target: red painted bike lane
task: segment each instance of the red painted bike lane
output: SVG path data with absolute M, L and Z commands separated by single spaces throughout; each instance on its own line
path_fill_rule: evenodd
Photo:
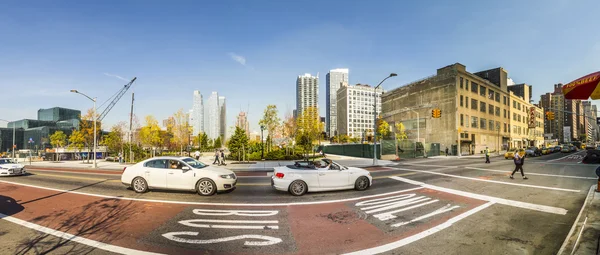
M 142 251 L 173 254 L 195 254 L 203 250 L 211 253 L 264 254 L 335 254 L 358 251 L 387 244 L 411 237 L 440 225 L 487 202 L 423 188 L 413 188 L 382 196 L 375 196 L 349 201 L 333 201 L 329 203 L 275 206 L 255 204 L 230 206 L 197 205 L 136 201 L 75 194 L 5 183 L 0 183 L 0 195 L 14 199 L 22 208 L 19 212 L 9 208 L 0 207 L 0 213 L 49 228 L 104 243 Z

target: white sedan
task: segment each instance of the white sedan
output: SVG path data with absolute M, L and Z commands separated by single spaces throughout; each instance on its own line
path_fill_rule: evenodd
M 192 158 L 186 157 L 155 157 L 125 168 L 122 174 L 121 181 L 124 185 L 129 186 L 136 192 L 141 193 L 148 191 L 149 188 L 181 190 L 195 190 L 199 195 L 209 196 L 214 194 L 218 191 L 224 191 L 234 189 L 237 182 L 237 177 L 232 171 L 207 165 Z
M 295 196 L 300 196 L 308 192 L 354 189 L 361 191 L 368 189 L 372 184 L 372 178 L 369 171 L 360 168 L 343 166 L 329 159 L 323 159 L 320 161 L 311 162 L 305 161 L 297 161 L 294 165 L 279 167 L 275 168 L 271 181 L 271 185 L 276 189 L 282 191 L 287 191 Z
M 26 172 L 23 165 L 21 164 L 15 163 L 12 159 L 4 158 L 0 158 L 0 176 L 24 175 Z

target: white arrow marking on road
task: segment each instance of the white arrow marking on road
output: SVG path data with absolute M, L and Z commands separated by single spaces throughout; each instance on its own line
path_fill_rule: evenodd
M 190 221 L 194 221 L 192 220 L 187 220 L 185 221 L 179 221 L 179 223 L 188 226 L 202 228 L 224 229 L 262 229 L 266 230 L 273 229 L 279 229 L 279 227 L 277 226 L 270 226 L 258 225 L 254 226 L 242 225 L 216 225 L 202 224 L 198 224 L 187 222 Z
M 429 200 L 431 200 L 432 199 L 424 196 L 419 196 L 421 197 L 417 197 L 397 202 L 395 202 L 388 204 L 378 205 L 365 208 L 362 208 L 362 210 L 370 210 L 365 212 L 369 214 L 383 211 L 405 206 L 422 202 Z M 376 207 L 381 207 L 380 209 Z M 372 208 L 377 208 L 376 210 Z
M 242 235 L 220 238 L 203 240 L 193 239 L 188 239 L 177 236 L 196 236 L 200 233 L 196 232 L 171 232 L 161 235 L 164 237 L 173 241 L 184 243 L 197 244 L 210 244 L 219 243 L 237 240 L 246 239 L 261 239 L 265 241 L 245 241 L 243 245 L 250 246 L 264 246 L 276 244 L 282 242 L 282 239 L 268 236 L 258 235 Z
M 278 224 L 278 220 L 267 220 L 263 221 L 259 220 L 226 220 L 208 219 L 196 219 L 192 220 L 187 220 L 190 221 L 198 222 L 215 223 L 238 223 L 253 224 L 251 223 L 258 224 Z
M 360 207 L 360 206 L 369 205 L 374 205 L 386 203 L 401 200 L 412 197 L 416 195 L 417 194 L 413 193 L 411 194 L 407 194 L 381 198 L 369 200 L 356 203 L 355 206 Z
M 419 204 L 408 207 L 393 211 L 383 213 L 374 215 L 374 217 L 378 218 L 379 220 L 384 221 L 397 218 L 398 217 L 392 214 L 397 213 L 409 210 L 423 206 L 434 203 L 438 202 L 439 200 L 435 199 L 437 200 L 434 200 Z
M 447 212 L 460 207 L 461 206 L 452 206 L 449 204 L 447 204 L 447 205 L 435 211 L 430 213 L 416 218 L 412 220 L 391 225 L 393 227 L 397 227 L 405 225 L 422 220 L 427 218 L 432 217 L 439 214 Z
M 194 208 L 193 213 L 199 215 L 222 216 L 246 216 L 257 217 L 272 216 L 278 214 L 278 211 L 274 211 L 268 210 L 270 211 L 256 210 L 222 210 L 200 209 L 195 209 Z

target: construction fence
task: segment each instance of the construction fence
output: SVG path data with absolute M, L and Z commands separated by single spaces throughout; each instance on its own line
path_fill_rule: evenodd
M 381 158 L 382 156 L 393 155 L 397 155 L 398 158 L 408 158 L 425 157 L 438 156 L 442 154 L 439 143 L 426 143 L 416 142 L 412 140 L 400 140 L 402 141 L 388 140 L 383 140 L 377 144 L 377 158 Z M 334 145 L 323 146 L 323 152 L 327 154 L 331 154 L 349 156 L 367 158 L 373 158 L 373 144 L 338 144 Z

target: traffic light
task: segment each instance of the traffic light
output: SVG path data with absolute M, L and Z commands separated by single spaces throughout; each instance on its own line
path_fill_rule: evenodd
M 433 109 L 432 112 L 432 118 L 440 118 L 441 116 L 441 110 L 436 108 L 437 109 Z
M 546 119 L 549 120 L 554 120 L 554 112 L 546 112 Z

